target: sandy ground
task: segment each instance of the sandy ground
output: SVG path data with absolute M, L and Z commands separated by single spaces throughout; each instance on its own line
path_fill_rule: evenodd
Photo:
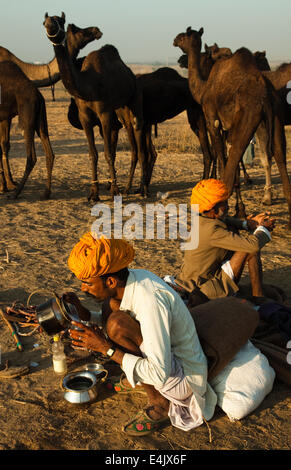
M 145 404 L 145 397 L 134 393 L 123 395 L 113 394 L 101 387 L 97 401 L 88 406 L 77 408 L 64 401 L 59 379 L 53 372 L 51 358 L 51 339 L 43 333 L 20 337 L 25 350 L 17 351 L 12 337 L 4 323 L 0 321 L 1 364 L 8 362 L 9 366 L 30 365 L 29 374 L 19 378 L 0 380 L 0 450 L 74 450 L 79 449 L 102 450 L 224 450 L 291 449 L 291 407 L 290 388 L 276 380 L 273 390 L 256 411 L 239 422 L 231 422 L 219 408 L 209 423 L 211 435 L 205 424 L 188 434 L 167 424 L 161 431 L 142 438 L 128 437 L 121 432 L 121 425 Z M 41 200 L 46 176 L 44 154 L 39 139 L 35 139 L 38 161 L 19 199 L 15 201 L 4 196 L 0 197 L 1 230 L 0 241 L 0 307 L 4 308 L 16 300 L 26 304 L 31 293 L 39 291 L 30 301 L 37 304 L 50 297 L 52 292 L 61 293 L 68 290 L 79 292 L 80 284 L 68 269 L 67 260 L 70 250 L 81 235 L 88 230 L 95 219 L 90 212 L 93 205 L 86 201 L 91 178 L 86 139 L 82 132 L 71 127 L 66 116 L 69 98 L 59 84 L 56 89 L 56 102 L 52 101 L 49 89 L 43 91 L 46 101 L 51 142 L 56 156 L 53 174 L 52 198 L 47 201 Z M 161 125 L 156 143 L 159 154 L 152 181 L 152 196 L 148 202 L 156 203 L 156 192 L 169 192 L 166 202 L 178 204 L 188 202 L 192 187 L 202 177 L 202 162 L 198 142 L 189 130 L 183 114 Z M 277 170 L 273 165 L 274 199 L 272 210 L 278 221 L 272 242 L 264 248 L 262 255 L 266 282 L 278 285 L 286 291 L 289 305 L 291 301 L 291 255 L 290 232 L 286 231 L 287 208 Z M 183 253 L 180 249 L 180 240 L 133 240 L 137 256 L 132 266 L 146 268 L 161 276 L 174 273 L 181 265 Z M 264 176 L 258 157 L 249 173 L 253 180 L 252 187 L 243 187 L 243 196 L 249 213 L 264 210 L 261 204 Z M 19 180 L 24 170 L 25 156 L 22 135 L 13 130 L 10 161 L 15 179 Z M 130 162 L 130 154 L 126 138 L 122 130 L 116 164 L 118 180 L 121 187 L 125 185 Z M 74 352 L 66 345 L 71 368 L 93 359 L 81 353 Z M 108 178 L 108 172 L 104 158 L 102 141 L 96 131 L 96 141 L 100 152 L 99 167 L 101 178 Z M 109 195 L 104 184 L 101 188 L 101 201 L 112 207 Z M 146 203 L 133 194 L 122 202 Z M 117 366 L 108 363 L 109 373 L 116 372 Z M 135 188 L 138 182 L 139 169 L 136 174 Z M 290 144 L 291 133 L 287 130 Z

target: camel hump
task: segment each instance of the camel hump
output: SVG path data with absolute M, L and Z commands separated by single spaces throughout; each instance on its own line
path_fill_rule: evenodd
M 242 47 L 236 51 L 234 55 L 237 58 L 235 59 L 239 59 L 241 63 L 245 63 L 247 65 L 251 63 L 255 64 L 255 59 L 251 51 L 248 49 L 244 47 Z
M 104 45 L 99 51 L 100 53 L 105 54 L 108 59 L 112 60 L 116 59 L 120 59 L 120 56 L 118 51 L 116 47 L 112 45 Z
M 14 82 L 16 76 L 20 77 L 21 75 L 21 80 L 22 80 L 28 83 L 32 83 L 24 73 L 18 65 L 11 61 L 7 60 L 7 61 L 0 62 L 1 74 L 5 73 L 4 74 L 8 77 L 12 76 L 11 77 Z

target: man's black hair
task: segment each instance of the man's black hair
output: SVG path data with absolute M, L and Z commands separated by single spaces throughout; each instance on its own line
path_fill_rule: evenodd
M 124 283 L 125 286 L 128 277 L 129 271 L 127 267 L 124 268 L 114 273 L 107 273 L 103 275 L 100 276 L 103 282 L 104 285 L 105 283 L 107 278 L 109 277 L 113 277 Z

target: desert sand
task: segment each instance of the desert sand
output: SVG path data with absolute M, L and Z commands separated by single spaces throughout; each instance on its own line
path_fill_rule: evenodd
M 54 374 L 51 356 L 51 338 L 44 333 L 37 332 L 30 336 L 20 336 L 24 351 L 16 351 L 14 340 L 2 320 L 0 326 L 1 364 L 3 368 L 8 360 L 9 367 L 29 365 L 29 373 L 21 377 L 0 380 L 0 450 L 176 450 L 286 450 L 291 448 L 291 408 L 290 387 L 276 380 L 272 391 L 255 411 L 241 421 L 231 422 L 221 410 L 217 409 L 214 417 L 209 423 L 187 433 L 167 425 L 162 430 L 146 437 L 134 438 L 121 433 L 121 428 L 145 403 L 145 397 L 136 393 L 120 395 L 109 392 L 102 385 L 96 403 L 75 408 L 64 400 L 59 378 Z M 69 96 L 59 82 L 56 87 L 56 101 L 52 101 L 51 89 L 43 89 L 42 93 L 46 99 L 50 138 L 55 155 L 53 174 L 52 194 L 50 200 L 41 200 L 46 177 L 45 158 L 39 139 L 36 138 L 37 163 L 19 198 L 14 200 L 4 195 L 0 196 L 1 231 L 0 240 L 0 306 L 3 310 L 17 300 L 26 305 L 31 293 L 38 292 L 30 298 L 31 304 L 38 304 L 51 297 L 53 292 L 60 294 L 69 290 L 75 291 L 89 308 L 91 304 L 80 294 L 80 283 L 67 268 L 67 259 L 71 249 L 83 233 L 89 230 L 96 217 L 90 214 L 94 204 L 87 201 L 91 173 L 86 139 L 82 131 L 72 128 L 67 119 Z M 192 188 L 202 177 L 202 156 L 197 138 L 191 132 L 184 113 L 159 126 L 159 135 L 155 140 L 158 156 L 153 175 L 150 198 L 147 202 L 134 193 L 123 198 L 123 203 L 157 203 L 157 192 L 168 193 L 164 202 L 177 204 L 188 203 Z M 262 251 L 265 282 L 280 286 L 287 294 L 287 303 L 291 306 L 291 236 L 287 229 L 287 206 L 275 163 L 272 170 L 274 198 L 271 210 L 278 222 L 271 241 Z M 179 240 L 143 240 L 131 240 L 137 252 L 132 266 L 151 270 L 158 275 L 174 274 L 180 267 L 183 256 Z M 264 184 L 264 175 L 259 158 L 259 148 L 257 147 L 254 167 L 248 170 L 253 182 L 251 186 L 242 186 L 244 199 L 248 213 L 257 213 L 266 209 L 261 203 Z M 16 118 L 11 139 L 10 160 L 14 178 L 19 181 L 23 173 L 26 159 L 23 137 L 17 128 Z M 120 133 L 116 163 L 118 182 L 121 189 L 125 186 L 130 164 L 130 151 L 124 129 Z M 71 370 L 94 358 L 85 352 L 72 350 L 66 342 L 69 365 Z M 104 157 L 102 140 L 96 130 L 100 179 L 108 179 L 108 170 Z M 101 202 L 113 207 L 106 185 L 101 184 Z M 287 154 L 289 169 L 291 164 L 291 130 L 286 128 L 288 145 Z M 120 368 L 108 362 L 108 371 L 115 374 Z M 137 167 L 133 188 L 138 186 L 140 171 Z M 234 208 L 234 200 L 232 196 L 230 214 Z M 242 281 L 247 283 L 247 272 Z

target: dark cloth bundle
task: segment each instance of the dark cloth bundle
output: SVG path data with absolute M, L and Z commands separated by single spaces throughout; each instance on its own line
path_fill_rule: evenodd
M 270 325 L 276 326 L 282 335 L 283 338 L 287 341 L 291 339 L 291 308 L 285 305 L 275 302 L 269 302 L 260 306 L 259 311 L 260 319 L 269 324 Z
M 213 299 L 208 302 L 189 309 L 195 324 L 198 336 L 203 350 L 208 360 L 208 376 L 209 380 L 215 377 L 230 361 L 252 336 L 259 323 L 259 313 L 245 300 L 232 297 Z

